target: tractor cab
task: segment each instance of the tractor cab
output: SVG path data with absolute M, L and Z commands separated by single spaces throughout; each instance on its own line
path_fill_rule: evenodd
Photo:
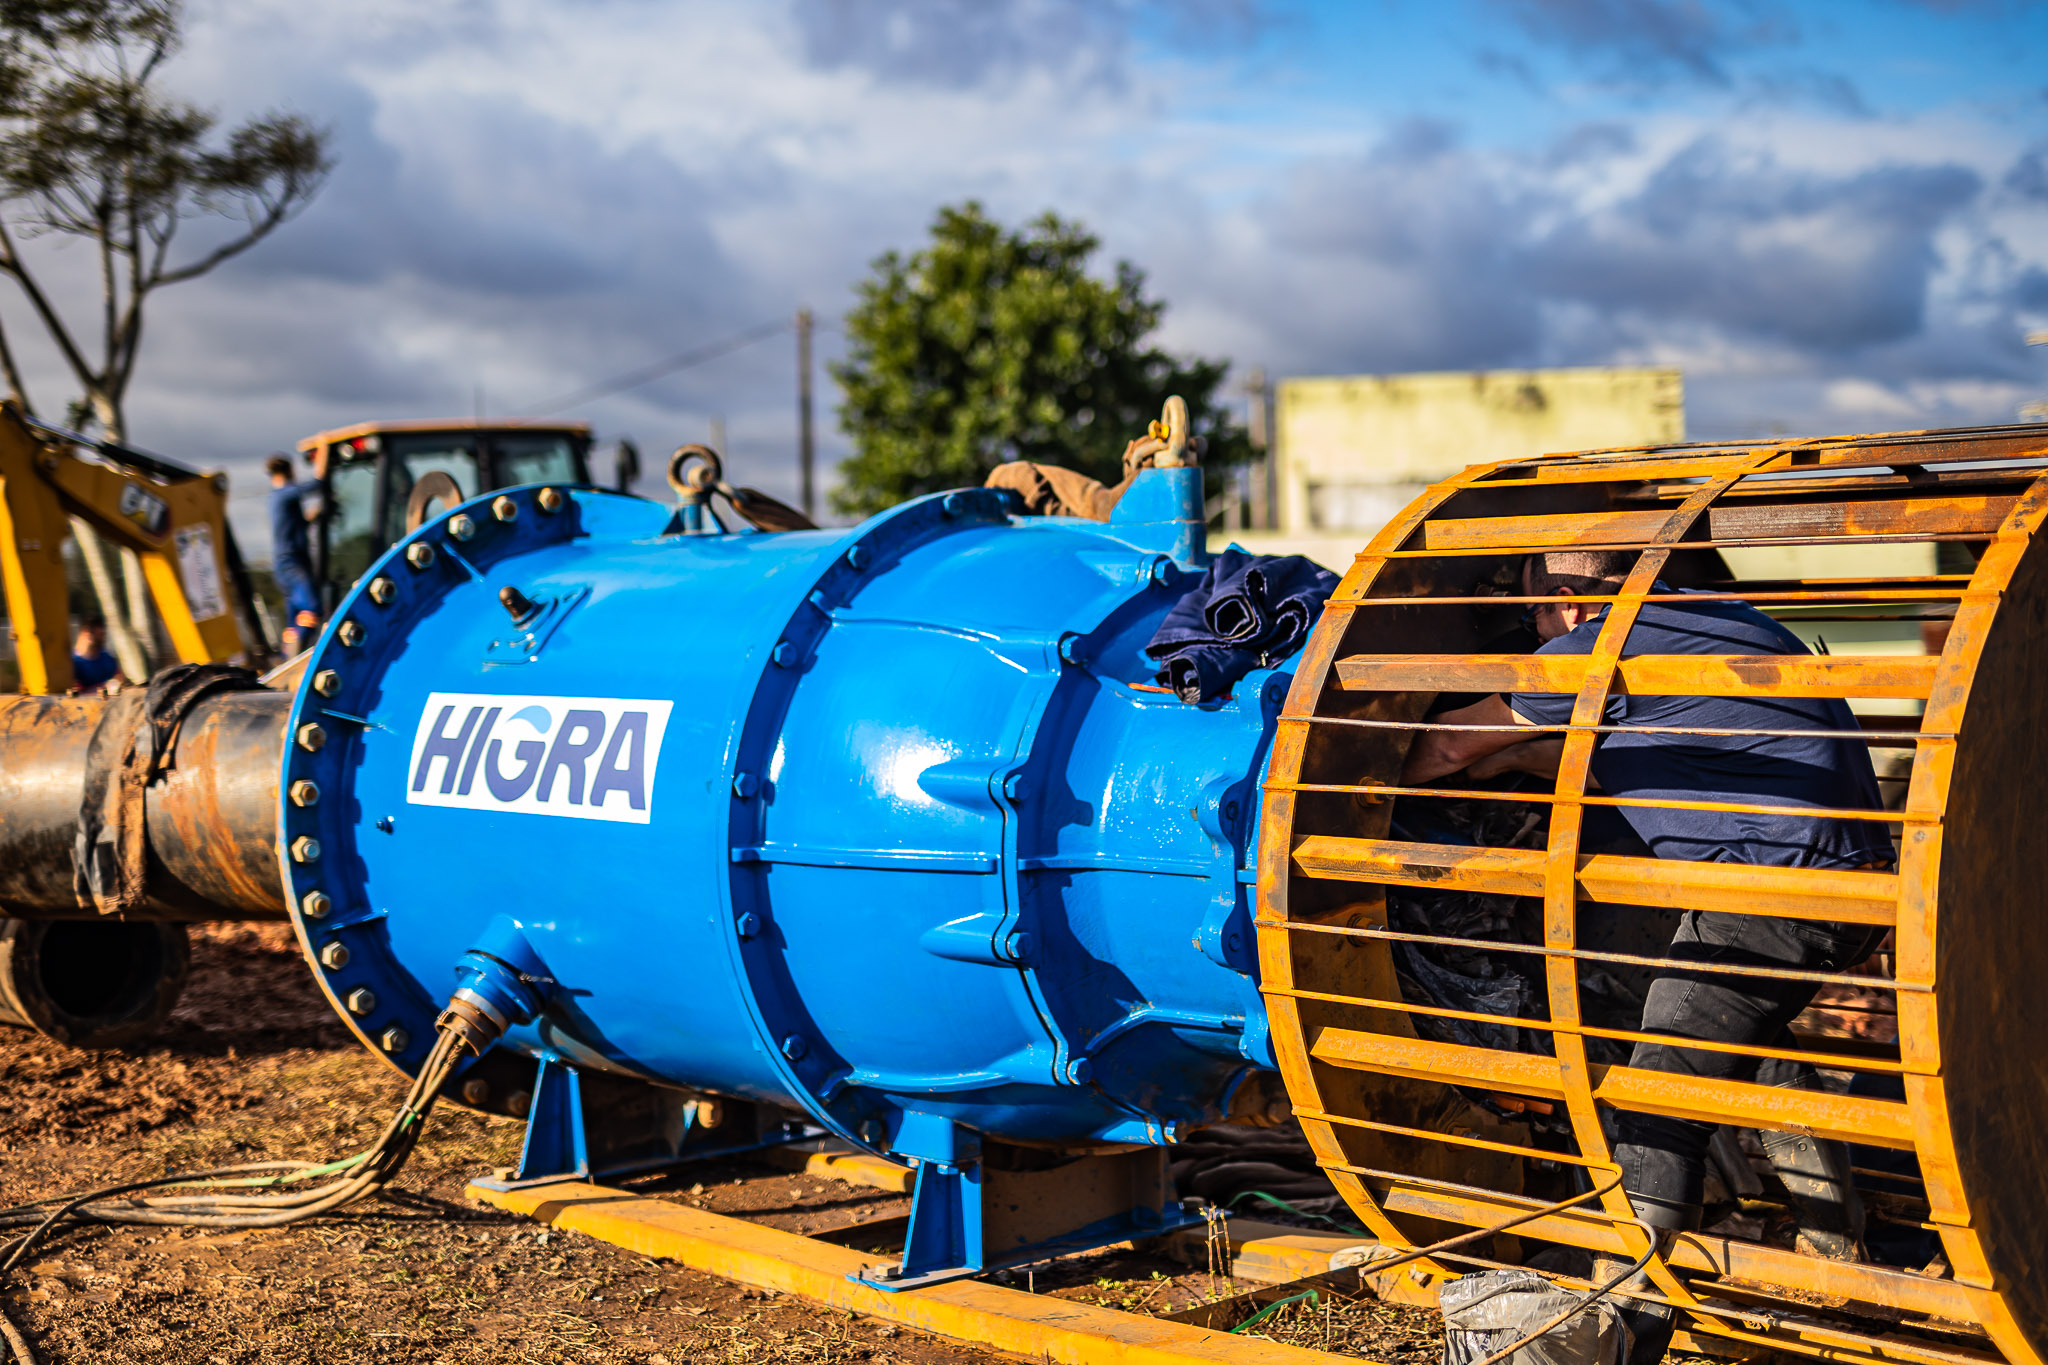
M 323 512 L 312 535 L 316 577 L 323 611 L 330 611 L 374 560 L 407 532 L 408 504 L 416 487 L 434 473 L 447 476 L 463 501 L 490 490 L 533 483 L 588 483 L 589 425 L 500 419 L 489 421 L 413 421 L 364 423 L 319 433 L 298 443 L 312 462 L 321 487 Z

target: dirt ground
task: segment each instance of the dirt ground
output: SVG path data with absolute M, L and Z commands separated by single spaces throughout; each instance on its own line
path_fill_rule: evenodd
M 0 1288 L 0 1299 L 49 1365 L 215 1365 L 378 1362 L 789 1363 L 865 1362 L 936 1365 L 1007 1358 L 684 1269 L 468 1202 L 461 1192 L 470 1176 L 516 1159 L 520 1123 L 439 1109 L 394 1196 L 323 1221 L 251 1233 L 96 1227 L 69 1232 Z M 356 1152 L 373 1138 L 403 1094 L 401 1080 L 351 1039 L 310 984 L 285 926 L 224 926 L 194 931 L 194 977 L 172 1023 L 148 1049 L 128 1054 L 85 1053 L 0 1027 L 0 1203 L 201 1167 L 271 1158 L 320 1159 Z M 704 1167 L 661 1187 L 665 1197 L 807 1233 L 908 1212 L 905 1197 L 745 1163 Z M 1064 1261 L 1032 1275 L 1034 1290 L 1144 1312 L 1165 1312 L 1251 1287 L 1211 1278 L 1160 1258 L 1130 1253 Z M 1269 1319 L 1271 1336 L 1397 1365 L 1424 1365 L 1441 1357 L 1436 1314 L 1363 1303 L 1339 1313 L 1300 1306 Z

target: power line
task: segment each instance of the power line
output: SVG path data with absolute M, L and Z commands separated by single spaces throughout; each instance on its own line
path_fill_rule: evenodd
M 793 320 L 779 319 L 680 354 L 605 382 L 572 393 L 530 410 L 526 415 L 532 417 L 545 416 L 595 399 L 612 395 L 675 372 L 707 362 L 791 329 Z

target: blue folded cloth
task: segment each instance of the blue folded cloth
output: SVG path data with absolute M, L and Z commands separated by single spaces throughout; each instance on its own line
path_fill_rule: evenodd
M 1147 654 L 1162 665 L 1157 680 L 1171 687 L 1184 702 L 1202 702 L 1225 695 L 1234 683 L 1258 667 L 1269 667 L 1299 650 L 1339 578 L 1303 556 L 1253 556 L 1232 545 L 1215 558 L 1201 583 L 1171 609 L 1147 646 Z

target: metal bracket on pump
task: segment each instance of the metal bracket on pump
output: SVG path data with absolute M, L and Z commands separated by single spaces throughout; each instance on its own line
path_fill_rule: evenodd
M 907 1110 L 891 1147 L 896 1154 L 913 1158 L 917 1171 L 910 1221 L 900 1262 L 870 1266 L 849 1280 L 889 1292 L 924 1287 L 1122 1242 L 1157 1237 L 1204 1221 L 1172 1202 L 1163 1146 L 1066 1158 L 1048 1151 L 994 1142 L 939 1115 Z

